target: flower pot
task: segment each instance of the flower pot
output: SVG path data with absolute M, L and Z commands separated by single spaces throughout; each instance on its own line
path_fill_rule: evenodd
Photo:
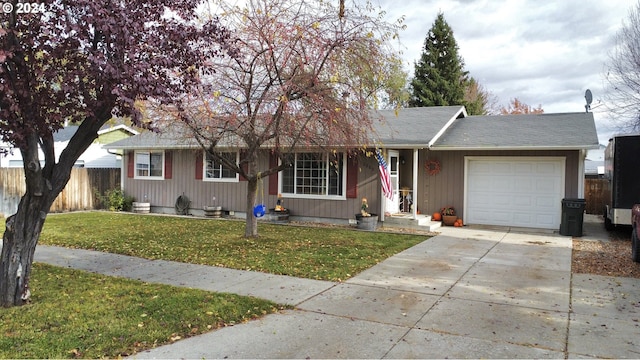
M 362 214 L 357 214 L 355 215 L 357 222 L 357 228 L 360 229 L 364 230 L 375 231 L 377 227 L 378 219 L 378 215 L 376 214 L 369 214 L 372 216 L 362 216 Z
M 204 209 L 204 213 L 206 217 L 219 218 L 221 217 L 222 213 L 222 207 L 220 206 L 205 206 Z
M 150 203 L 148 202 L 133 202 L 132 205 L 132 211 L 135 213 L 150 213 Z
M 269 210 L 269 217 L 271 222 L 276 223 L 288 223 L 289 221 L 289 217 L 290 213 L 288 209 L 282 210 L 275 210 L 275 208 L 273 208 Z
M 457 220 L 457 216 L 453 215 L 443 215 L 442 218 L 444 225 L 449 226 L 453 226 L 456 220 Z

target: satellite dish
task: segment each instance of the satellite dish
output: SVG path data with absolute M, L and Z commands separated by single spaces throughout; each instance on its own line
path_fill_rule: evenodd
M 586 112 L 589 112 L 591 103 L 592 103 L 593 99 L 592 92 L 591 93 L 590 89 L 587 89 L 585 93 L 586 104 L 585 106 Z

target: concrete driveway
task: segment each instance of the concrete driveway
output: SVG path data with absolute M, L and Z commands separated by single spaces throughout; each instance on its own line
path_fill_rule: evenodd
M 296 305 L 296 309 L 266 316 L 259 320 L 222 329 L 138 354 L 134 358 L 572 358 L 580 357 L 640 358 L 640 281 L 636 279 L 571 274 L 571 238 L 547 233 L 466 227 L 462 228 L 443 228 L 441 234 L 392 257 L 341 284 L 167 262 L 150 261 L 114 255 L 108 263 L 118 266 L 106 266 L 98 272 L 178 285 L 257 296 Z M 69 267 L 88 254 L 71 254 L 65 250 L 45 247 L 35 258 Z M 92 262 L 102 255 L 96 254 Z

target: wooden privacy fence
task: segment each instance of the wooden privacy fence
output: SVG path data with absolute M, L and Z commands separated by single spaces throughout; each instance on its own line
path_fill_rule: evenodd
M 587 214 L 602 215 L 605 202 L 605 188 L 607 185 L 608 180 L 604 179 L 595 179 L 585 179 L 585 210 Z
M 52 212 L 59 212 L 94 209 L 99 209 L 102 205 L 97 194 L 103 195 L 108 190 L 120 187 L 120 168 L 73 168 L 71 172 L 71 177 L 65 188 L 56 199 L 50 210 Z M 24 172 L 22 168 L 0 168 L 0 194 L 2 202 L 0 204 L 0 212 L 6 217 L 16 212 L 20 199 L 25 191 Z

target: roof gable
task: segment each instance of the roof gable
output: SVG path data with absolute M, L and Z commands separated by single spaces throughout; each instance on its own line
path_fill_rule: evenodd
M 443 106 L 439 107 L 426 107 L 406 108 L 397 110 L 381 110 L 372 114 L 380 116 L 382 121 L 374 123 L 374 128 L 379 138 L 380 142 L 386 146 L 401 147 L 413 147 L 418 146 L 427 147 L 441 135 L 457 118 L 466 116 L 466 111 L 463 106 Z

